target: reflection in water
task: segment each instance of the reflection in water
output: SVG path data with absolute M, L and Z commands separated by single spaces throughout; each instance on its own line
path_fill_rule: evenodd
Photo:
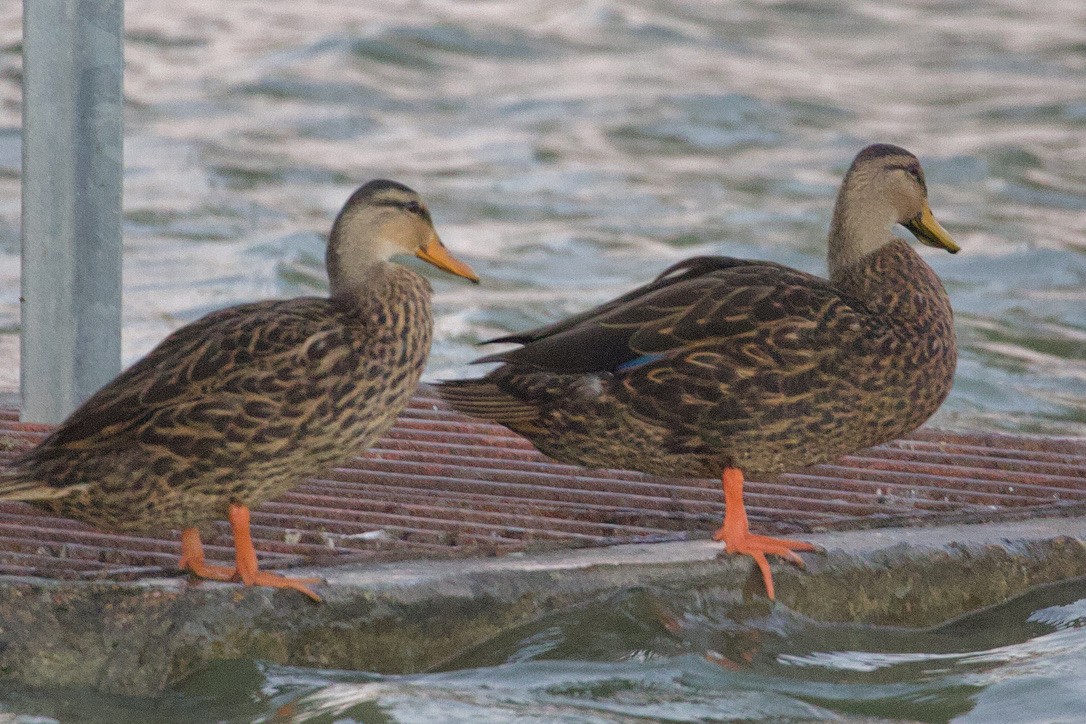
M 315 0 L 263 4 L 132 0 L 127 5 L 124 357 L 130 362 L 171 330 L 213 308 L 261 297 L 307 293 L 324 286 L 321 236 L 352 186 L 375 175 L 402 179 L 430 199 L 442 233 L 484 273 L 480 289 L 438 281 L 438 335 L 429 376 L 463 374 L 479 339 L 555 319 L 622 292 L 684 256 L 708 253 L 763 257 L 820 273 L 834 189 L 855 151 L 874 139 L 898 143 L 918 153 L 928 173 L 934 210 L 965 248 L 958 257 L 930 256 L 954 297 L 963 349 L 957 385 L 934 425 L 1080 434 L 1086 427 L 1086 117 L 1083 95 L 1086 6 L 1076 0 L 1036 3 L 997 0 L 936 6 L 920 1 L 846 0 L 819 3 L 652 1 L 461 3 L 331 3 Z M 17 333 L 20 4 L 8 3 L 0 15 L 0 336 Z

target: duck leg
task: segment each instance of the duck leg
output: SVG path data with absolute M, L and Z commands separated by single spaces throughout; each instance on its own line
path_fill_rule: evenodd
M 181 536 L 182 548 L 182 554 L 178 565 L 179 569 L 188 571 L 200 578 L 221 581 L 234 581 L 235 569 L 221 566 L 214 566 L 206 564 L 199 529 L 195 527 L 184 529 Z
M 237 573 L 232 580 L 239 580 L 246 585 L 258 585 L 279 588 L 290 588 L 301 592 L 318 602 L 322 599 L 305 584 L 321 582 L 316 578 L 294 579 L 274 573 L 259 570 L 255 549 L 252 542 L 250 528 L 250 511 L 246 506 L 232 503 L 229 508 L 228 516 L 234 536 Z
M 775 596 L 773 581 L 766 555 L 770 554 L 779 556 L 800 567 L 804 566 L 803 560 L 793 551 L 816 551 L 816 547 L 809 543 L 798 541 L 751 534 L 743 500 L 743 472 L 738 468 L 725 468 L 722 478 L 722 482 L 726 509 L 723 524 L 713 536 L 714 540 L 723 541 L 729 554 L 741 554 L 751 556 L 760 569 L 769 599 L 773 600 Z

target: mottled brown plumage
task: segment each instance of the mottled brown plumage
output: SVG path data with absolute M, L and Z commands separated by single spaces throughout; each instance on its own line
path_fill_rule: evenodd
M 413 191 L 393 181 L 372 181 L 355 192 L 337 218 L 328 242 L 330 297 L 265 301 L 219 310 L 174 332 L 153 350 L 88 400 L 38 446 L 23 455 L 0 484 L 0 500 L 22 500 L 109 531 L 197 529 L 234 511 L 272 499 L 306 478 L 361 452 L 388 429 L 416 387 L 429 352 L 432 329 L 429 282 L 414 271 L 388 260 L 397 253 L 415 254 L 444 269 L 477 280 L 469 268 L 451 257 L 440 243 L 426 209 Z
M 836 206 L 829 241 L 830 280 L 772 263 L 721 257 L 694 258 L 672 266 L 651 283 L 590 311 L 539 329 L 495 340 L 524 345 L 480 360 L 504 363 L 481 379 L 445 382 L 438 390 L 456 409 L 509 426 L 556 460 L 594 467 L 625 468 L 666 476 L 710 476 L 736 469 L 767 473 L 819 463 L 899 436 L 921 425 L 948 395 L 957 358 L 950 301 L 934 272 L 909 245 L 891 234 L 893 224 L 904 223 L 923 242 L 955 252 L 958 248 L 930 214 L 922 171 L 915 156 L 898 147 L 881 144 L 862 150 L 846 175 Z

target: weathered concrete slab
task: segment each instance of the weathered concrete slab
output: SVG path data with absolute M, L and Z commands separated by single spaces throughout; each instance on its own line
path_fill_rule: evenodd
M 684 600 L 709 592 L 742 617 L 769 611 L 769 601 L 742 593 L 758 586 L 748 559 L 718 559 L 720 543 L 699 541 L 626 546 L 460 561 L 418 561 L 291 571 L 325 578 L 326 603 L 318 606 L 296 593 L 170 578 L 124 583 L 54 581 L 0 576 L 0 672 L 33 686 L 84 685 L 110 692 L 138 695 L 151 694 L 216 660 L 248 657 L 301 666 L 358 669 L 390 673 L 424 671 L 509 628 L 548 613 L 627 588 L 647 586 L 681 610 Z M 809 536 L 828 553 L 808 556 L 809 568 L 804 572 L 785 565 L 774 565 L 779 604 L 816 620 L 925 627 L 1013 597 L 1033 586 L 1086 575 L 1086 517 L 1055 517 L 1003 523 L 867 530 Z

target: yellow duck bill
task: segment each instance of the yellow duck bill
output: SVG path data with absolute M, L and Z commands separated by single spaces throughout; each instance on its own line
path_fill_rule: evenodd
M 949 234 L 934 217 L 926 203 L 921 213 L 903 225 L 912 232 L 920 242 L 933 247 L 944 249 L 952 253 L 956 253 L 961 250 Z

